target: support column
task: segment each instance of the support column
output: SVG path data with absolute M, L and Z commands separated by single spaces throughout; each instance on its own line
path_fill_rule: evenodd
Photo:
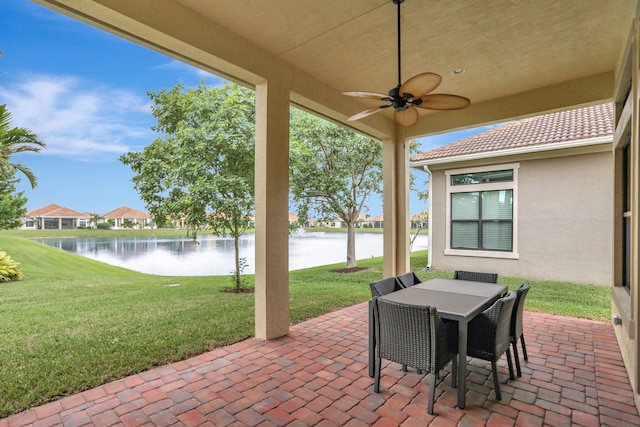
M 408 169 L 409 155 L 409 144 L 405 140 L 403 127 L 397 126 L 393 140 L 383 140 L 383 205 L 384 229 L 383 276 L 388 277 L 404 273 L 410 270 L 409 247 L 409 173 Z
M 396 126 L 396 170 L 397 175 L 396 186 L 396 196 L 398 200 L 396 204 L 396 225 L 397 239 L 396 262 L 397 274 L 407 273 L 410 269 L 409 244 L 409 231 L 410 223 L 409 200 L 410 183 L 409 176 L 409 151 L 410 145 L 404 136 L 404 128 Z
M 634 365 L 635 376 L 631 379 L 636 407 L 640 409 L 640 283 L 640 179 L 640 49 L 640 1 L 636 6 L 636 15 L 633 28 L 634 36 L 632 63 L 632 93 L 633 101 L 632 116 L 630 121 L 631 125 L 630 157 L 631 157 L 629 190 L 631 197 L 629 209 L 631 213 L 631 227 L 630 270 L 632 317 L 635 321 L 632 322 L 633 334 L 632 338 L 635 342 L 635 361 Z
M 276 338 L 287 334 L 289 330 L 289 322 L 288 223 L 289 152 L 289 90 L 285 85 L 268 81 L 256 86 L 256 105 L 255 196 L 256 207 L 255 262 L 255 334 L 257 338 L 266 340 Z

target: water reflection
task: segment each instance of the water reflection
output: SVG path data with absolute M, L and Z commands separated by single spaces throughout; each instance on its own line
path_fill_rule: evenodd
M 160 275 L 191 276 L 200 275 L 228 275 L 234 268 L 234 243 L 232 238 L 201 234 L 195 242 L 186 236 L 99 237 L 95 238 L 43 238 L 35 240 L 60 249 L 113 265 L 145 273 Z M 292 234 L 289 239 L 289 269 L 293 270 L 321 265 L 346 262 L 346 233 L 309 232 Z M 356 237 L 356 259 L 383 256 L 383 234 L 369 233 L 358 233 Z M 255 234 L 241 236 L 240 243 L 240 256 L 248 259 L 244 273 L 254 273 L 254 260 Z M 427 234 L 419 236 L 413 246 L 414 250 L 427 249 Z

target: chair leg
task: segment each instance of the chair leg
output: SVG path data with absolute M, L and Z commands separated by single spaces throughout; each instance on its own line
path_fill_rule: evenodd
M 528 357 L 527 355 L 525 342 L 524 335 L 521 335 L 520 340 L 521 340 L 521 344 L 523 352 L 523 356 L 525 361 L 528 361 Z
M 501 395 L 497 371 L 497 365 L 495 360 L 491 362 L 492 368 L 494 387 L 496 398 L 497 400 L 501 400 Z
M 521 372 L 521 368 L 519 360 L 518 352 L 517 347 L 517 340 L 512 342 L 513 351 L 516 368 L 517 376 L 520 377 L 522 376 Z
M 408 365 L 404 364 L 402 366 L 402 372 L 407 372 L 407 366 Z
M 434 401 L 436 384 L 437 378 L 436 380 L 436 375 L 432 373 L 431 372 L 428 376 L 430 382 L 428 402 L 428 413 L 433 416 L 434 412 L 433 408 L 434 406 Z
M 513 370 L 513 366 L 512 362 L 510 349 L 507 347 L 506 353 L 509 371 L 509 377 L 511 380 L 515 380 L 514 372 Z
M 369 376 L 374 378 L 375 364 L 375 351 L 376 347 L 375 334 L 375 323 L 374 304 L 373 300 L 370 300 L 368 306 L 369 332 Z
M 381 358 L 376 356 L 375 363 L 374 386 L 374 392 L 379 393 L 380 389 L 380 384 L 381 364 Z

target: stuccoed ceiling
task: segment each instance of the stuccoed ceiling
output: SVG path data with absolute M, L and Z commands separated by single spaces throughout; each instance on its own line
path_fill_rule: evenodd
M 402 5 L 402 80 L 426 71 L 441 74 L 444 82 L 432 93 L 453 93 L 471 99 L 471 106 L 464 110 L 444 112 L 420 110 L 421 118 L 417 125 L 405 129 L 406 136 L 419 136 L 612 100 L 614 84 L 638 4 L 635 0 L 406 0 Z M 348 98 L 340 93 L 349 90 L 387 92 L 397 84 L 397 6 L 389 0 L 34 0 L 40 3 L 220 75 L 252 85 L 268 80 L 281 80 L 290 86 L 292 101 L 339 122 L 351 115 L 379 102 Z M 348 125 L 377 137 L 384 137 L 394 133 L 390 110 Z M 451 74 L 457 67 L 465 70 L 460 76 Z

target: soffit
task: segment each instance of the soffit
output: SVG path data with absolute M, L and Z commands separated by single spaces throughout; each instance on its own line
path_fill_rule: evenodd
M 442 75 L 444 80 L 438 91 L 455 92 L 480 102 L 613 70 L 626 37 L 633 9 L 632 2 L 625 0 L 592 0 L 570 1 L 547 0 L 531 1 L 406 0 L 402 7 L 402 26 L 403 80 L 420 72 L 431 71 Z M 203 0 L 178 0 L 183 4 L 234 33 L 340 90 L 366 90 L 386 92 L 397 84 L 396 6 L 389 0 L 268 0 L 237 0 L 231 1 Z M 462 76 L 451 76 L 451 70 L 462 66 L 467 70 Z
M 435 113 L 420 109 L 423 116 L 417 126 L 406 129 L 406 136 L 416 136 L 534 115 L 573 107 L 610 101 L 614 90 L 615 75 L 637 6 L 638 0 L 539 0 L 535 1 L 519 0 L 406 0 L 402 6 L 402 80 L 425 71 L 440 73 L 445 80 L 433 93 L 453 93 L 471 98 L 472 106 L 460 111 Z M 365 90 L 385 93 L 398 83 L 397 56 L 396 7 L 391 0 L 140 0 L 133 2 L 126 0 L 35 0 L 121 35 L 192 63 L 244 81 L 253 80 L 242 73 L 267 78 L 277 73 L 290 79 L 298 102 L 337 121 L 376 103 L 347 98 L 339 93 L 348 90 Z M 391 111 L 350 124 L 366 132 L 366 125 L 388 135 Z M 451 71 L 463 66 L 467 72 L 454 77 Z
M 434 92 L 451 93 L 467 96 L 476 105 L 490 101 L 611 72 L 616 68 L 635 8 L 635 2 L 627 0 L 592 0 L 570 1 L 547 0 L 531 1 L 406 0 L 402 5 L 402 80 L 428 70 L 444 76 L 443 84 Z M 367 90 L 385 93 L 397 84 L 396 6 L 389 0 L 272 0 L 268 1 L 254 0 L 218 1 L 214 0 L 179 0 L 182 4 L 339 91 L 352 90 Z M 463 75 L 455 76 L 450 73 L 459 66 L 467 69 Z M 378 104 L 374 101 L 362 101 L 363 107 Z M 422 114 L 429 114 L 428 110 L 420 110 Z

